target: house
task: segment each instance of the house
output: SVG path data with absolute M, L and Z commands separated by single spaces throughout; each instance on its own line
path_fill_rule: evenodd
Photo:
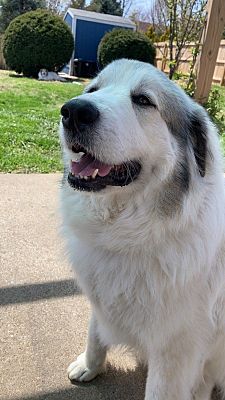
M 71 28 L 74 38 L 74 50 L 68 69 L 70 75 L 76 74 L 78 76 L 87 76 L 95 73 L 97 69 L 97 51 L 99 43 L 106 32 L 110 31 L 115 28 L 122 28 L 136 30 L 136 25 L 131 20 L 118 16 L 99 13 L 77 9 L 69 8 L 64 16 L 64 20 Z M 75 72 L 74 69 L 74 64 L 75 66 Z

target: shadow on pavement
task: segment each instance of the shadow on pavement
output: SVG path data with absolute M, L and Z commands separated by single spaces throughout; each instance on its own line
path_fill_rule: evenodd
M 13 286 L 6 287 L 0 288 L 0 306 L 3 306 L 11 304 L 24 303 L 38 301 L 43 299 L 56 298 L 77 295 L 81 294 L 80 290 L 73 279 L 69 279 L 67 280 L 55 281 L 33 284 L 29 284 Z
M 17 397 L 12 400 L 85 400 L 137 400 L 145 399 L 144 398 L 146 375 L 146 371 L 143 367 L 139 366 L 134 370 L 125 371 L 121 369 L 117 369 L 109 365 L 107 373 L 88 383 L 77 383 L 67 389 L 45 393 L 41 393 L 36 395 L 20 398 Z

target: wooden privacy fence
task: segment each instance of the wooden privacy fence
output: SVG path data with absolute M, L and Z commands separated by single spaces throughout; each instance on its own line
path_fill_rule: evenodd
M 219 49 L 215 68 L 213 76 L 213 83 L 225 86 L 225 40 L 221 40 Z M 155 44 L 156 48 L 156 64 L 157 68 L 158 68 L 166 73 L 169 73 L 169 51 L 168 42 L 161 42 Z M 182 51 L 182 55 L 180 64 L 177 70 L 182 73 L 187 74 L 190 72 L 190 65 L 192 61 L 192 51 L 194 47 L 194 43 L 190 43 L 185 45 L 184 49 Z M 175 54 L 175 44 L 173 47 L 173 51 Z

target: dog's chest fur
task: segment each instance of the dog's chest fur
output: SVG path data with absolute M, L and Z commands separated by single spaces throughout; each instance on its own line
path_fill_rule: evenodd
M 148 232 L 140 232 L 133 215 L 134 227 L 126 226 L 124 219 L 121 230 L 118 221 L 109 223 L 88 220 L 87 215 L 82 217 L 78 210 L 72 219 L 71 212 L 67 215 L 65 210 L 64 220 L 68 230 L 65 234 L 69 240 L 69 247 L 70 257 L 81 287 L 91 302 L 102 323 L 102 329 L 101 336 L 105 337 L 106 342 L 118 344 L 126 344 L 138 348 L 143 354 L 148 346 L 160 346 L 165 336 L 165 332 L 171 337 L 175 331 L 179 331 L 186 322 L 186 315 L 193 314 L 190 320 L 196 317 L 195 303 L 199 303 L 197 312 L 202 313 L 201 320 L 205 317 L 198 299 L 199 293 L 199 284 L 196 280 L 180 290 L 180 285 L 174 285 L 173 277 L 168 275 L 178 267 L 182 276 L 182 267 L 191 263 L 194 259 L 197 264 L 200 254 L 194 254 L 194 249 L 199 247 L 197 243 L 197 233 L 193 232 L 191 236 L 196 245 L 192 247 L 192 252 L 185 252 L 186 245 L 185 238 L 173 240 L 168 238 L 164 241 L 161 234 L 160 246 L 156 244 L 157 240 Z M 67 203 L 66 210 L 71 210 Z M 142 231 L 144 226 L 139 221 Z M 76 204 L 79 210 L 79 199 Z M 188 296 L 191 290 L 192 296 Z
M 87 247 L 79 241 L 75 241 L 73 249 L 76 258 L 75 267 L 78 279 L 83 290 L 89 299 L 100 322 L 101 336 L 106 345 L 115 344 L 127 345 L 137 350 L 141 355 L 142 360 L 145 360 L 145 353 L 153 348 L 161 348 L 166 336 L 171 337 L 180 333 L 187 322 L 187 316 L 189 316 L 188 324 L 192 325 L 195 319 L 203 321 L 205 317 L 205 299 L 199 299 L 199 285 L 191 284 L 180 290 L 174 287 L 160 267 L 156 260 L 144 260 L 139 256 L 133 255 L 131 259 L 127 256 L 110 255 L 95 249 Z M 195 304 L 199 304 L 196 310 Z M 191 290 L 191 298 L 189 295 Z
M 197 327 L 211 327 L 213 311 L 219 287 L 224 280 L 222 267 L 218 261 L 218 247 L 223 239 L 223 227 L 220 210 L 223 206 L 220 201 L 213 203 L 210 192 L 205 197 L 208 204 L 204 203 L 200 213 L 195 214 L 194 209 L 188 223 L 179 216 L 167 221 L 161 220 L 152 213 L 147 202 L 139 196 L 136 202 L 127 200 L 125 207 L 123 202 L 111 202 L 111 208 L 107 199 L 100 202 L 64 187 L 61 193 L 62 197 L 63 231 L 66 237 L 71 263 L 76 272 L 79 284 L 90 301 L 99 322 L 100 336 L 106 345 L 115 344 L 125 344 L 137 350 L 143 361 L 151 349 L 163 348 L 165 341 L 169 342 L 183 335 L 183 330 L 192 331 L 195 325 L 194 339 L 201 347 L 201 336 Z M 213 273 L 216 267 L 217 272 L 209 277 L 210 269 Z M 213 290 L 209 286 L 209 282 L 213 283 Z M 139 200 L 142 206 L 137 206 Z
M 76 253 L 76 263 L 75 268 L 77 276 L 82 288 L 94 307 L 107 332 L 106 337 L 111 336 L 111 341 L 122 343 L 132 342 L 130 344 L 134 345 L 133 340 L 137 341 L 137 331 L 141 325 L 145 333 L 156 319 L 160 306 L 158 298 L 156 305 L 156 293 L 153 292 L 152 284 L 144 271 L 140 273 L 141 261 L 133 257 L 132 262 L 130 261 L 128 256 L 114 255 L 101 251 L 81 245 L 80 240 L 74 248 L 74 253 Z M 115 338 L 112 337 L 115 330 Z

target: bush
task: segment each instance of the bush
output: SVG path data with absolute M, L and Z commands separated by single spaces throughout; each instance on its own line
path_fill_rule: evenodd
M 37 77 L 39 70 L 45 68 L 49 70 L 58 72 L 69 60 L 73 50 L 74 42 L 72 34 L 68 26 L 64 23 L 60 17 L 55 16 L 44 10 L 39 10 L 26 13 L 15 18 L 7 28 L 4 36 L 3 51 L 6 62 L 9 67 L 19 73 L 22 73 L 27 76 Z
M 102 39 L 99 45 L 98 50 L 98 60 L 100 67 L 104 67 L 112 61 L 118 59 L 122 58 L 133 59 L 149 63 L 154 65 L 154 61 L 156 53 L 155 48 L 152 43 L 144 34 L 127 29 L 114 29 L 106 34 Z

